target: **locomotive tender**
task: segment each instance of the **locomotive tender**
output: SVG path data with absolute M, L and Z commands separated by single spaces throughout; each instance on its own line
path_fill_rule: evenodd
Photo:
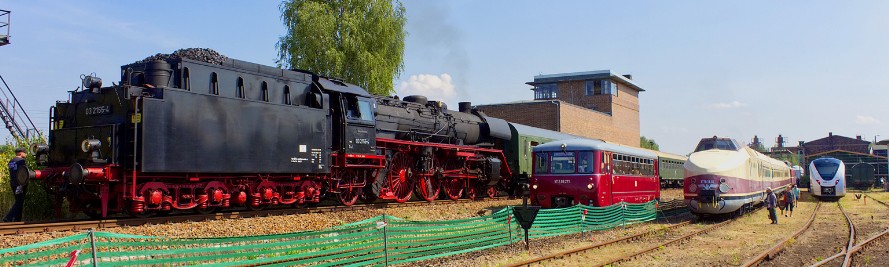
M 97 217 L 119 212 L 142 216 L 179 210 L 206 212 L 233 206 L 261 209 L 269 205 L 299 205 L 318 202 L 326 196 L 335 196 L 343 205 L 352 205 L 360 198 L 370 201 L 380 198 L 407 202 L 415 191 L 425 200 L 434 200 L 442 189 L 449 198 L 474 197 L 481 191 L 493 197 L 497 192 L 514 186 L 510 169 L 500 147 L 512 138 L 510 125 L 505 121 L 488 117 L 472 109 L 470 103 L 461 103 L 459 111 L 450 111 L 442 102 L 430 101 L 421 96 L 409 96 L 402 99 L 371 95 L 358 86 L 297 70 L 288 70 L 227 58 L 216 60 L 190 59 L 186 53 L 172 55 L 122 66 L 119 84 L 103 87 L 99 78 L 84 75 L 82 89 L 70 92 L 70 100 L 57 103 L 51 110 L 48 144 L 31 146 L 43 170 L 32 172 L 31 177 L 42 180 L 58 199 L 67 198 L 72 209 Z

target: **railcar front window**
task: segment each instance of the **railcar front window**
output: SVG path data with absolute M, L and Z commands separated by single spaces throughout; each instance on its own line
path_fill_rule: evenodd
M 537 153 L 535 154 L 534 173 L 544 174 L 547 173 L 548 167 L 548 158 L 549 154 L 548 153 L 540 152 L 542 153 Z
M 823 180 L 832 180 L 836 174 L 839 167 L 839 164 L 835 162 L 824 160 L 815 160 L 814 163 L 816 170 Z
M 734 151 L 740 149 L 733 140 L 727 139 L 716 139 L 708 138 L 700 141 L 695 151 L 696 152 L 714 149 L 725 150 L 730 150 Z
M 574 152 L 555 152 L 552 156 L 550 167 L 551 168 L 550 173 L 557 174 L 564 174 L 575 173 L 576 160 Z

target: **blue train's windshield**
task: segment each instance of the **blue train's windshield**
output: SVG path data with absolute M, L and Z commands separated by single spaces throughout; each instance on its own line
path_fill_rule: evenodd
M 840 165 L 836 162 L 828 160 L 815 160 L 813 163 L 818 173 L 823 180 L 832 180 L 836 174 Z

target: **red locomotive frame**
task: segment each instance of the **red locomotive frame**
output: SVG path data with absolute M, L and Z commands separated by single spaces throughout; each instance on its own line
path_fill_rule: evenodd
M 331 154 L 334 163 L 329 174 L 214 174 L 196 173 L 174 174 L 154 174 L 131 170 L 125 170 L 115 164 L 89 165 L 81 169 L 57 167 L 36 171 L 36 179 L 46 180 L 49 186 L 65 186 L 65 172 L 82 171 L 84 180 L 81 186 L 93 194 L 78 194 L 93 197 L 72 199 L 72 201 L 85 201 L 84 212 L 93 217 L 106 217 L 111 212 L 127 212 L 135 216 L 146 216 L 155 213 L 167 213 L 173 210 L 194 210 L 201 213 L 208 213 L 235 205 L 257 210 L 272 205 L 302 205 L 320 202 L 323 193 L 337 194 L 338 199 L 344 206 L 352 205 L 362 196 L 371 201 L 377 198 L 404 202 L 410 200 L 415 190 L 423 200 L 430 201 L 437 199 L 442 189 L 448 198 L 455 200 L 464 195 L 474 199 L 482 189 L 491 198 L 497 195 L 499 183 L 483 183 L 480 168 L 486 158 L 495 157 L 501 161 L 500 172 L 502 179 L 509 179 L 511 173 L 501 150 L 471 146 L 418 142 L 381 138 L 376 138 L 379 155 L 345 154 Z M 366 188 L 379 178 L 386 178 L 378 196 L 367 196 Z M 430 150 L 432 157 L 426 157 L 428 168 L 418 169 L 421 151 Z M 59 205 L 63 197 L 58 195 Z

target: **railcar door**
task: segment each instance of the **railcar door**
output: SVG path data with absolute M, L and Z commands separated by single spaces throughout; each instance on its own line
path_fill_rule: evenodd
M 606 151 L 602 151 L 602 163 L 603 169 L 598 192 L 598 200 L 599 206 L 607 206 L 612 204 L 612 196 L 614 172 L 614 166 L 613 153 Z

